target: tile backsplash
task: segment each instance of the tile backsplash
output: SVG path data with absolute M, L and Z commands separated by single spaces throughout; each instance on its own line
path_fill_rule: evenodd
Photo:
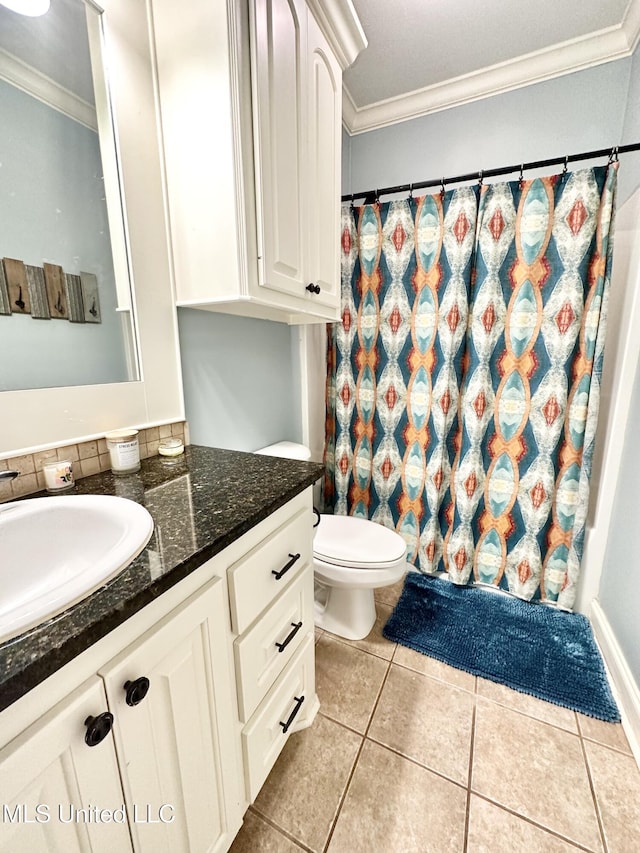
M 44 476 L 42 468 L 47 462 L 68 460 L 72 462 L 74 478 L 77 480 L 90 475 L 110 470 L 111 466 L 106 440 L 103 438 L 95 440 L 66 445 L 16 457 L 0 460 L 0 470 L 17 470 L 21 474 L 14 481 L 0 481 L 0 502 L 43 490 L 45 486 Z M 138 436 L 141 459 L 158 455 L 158 447 L 161 439 L 172 436 L 181 438 L 185 445 L 189 443 L 187 422 L 177 422 L 140 430 Z

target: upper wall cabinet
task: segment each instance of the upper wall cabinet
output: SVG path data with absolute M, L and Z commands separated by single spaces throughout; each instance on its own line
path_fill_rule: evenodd
M 152 0 L 169 211 L 178 305 L 295 323 L 335 320 L 339 315 L 339 219 L 342 71 L 366 44 L 350 2 L 324 3 L 300 0 L 190 0 L 186 6 L 169 0 Z

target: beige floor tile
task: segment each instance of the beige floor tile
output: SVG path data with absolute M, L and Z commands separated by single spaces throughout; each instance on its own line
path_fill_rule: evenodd
M 577 717 L 581 733 L 583 737 L 625 752 L 631 755 L 631 749 L 621 723 L 609 723 L 580 714 Z
M 399 598 L 403 588 L 405 579 L 404 576 L 397 582 L 390 586 L 379 588 L 374 591 L 375 601 L 381 603 L 394 608 Z
M 580 849 L 476 796 L 472 794 L 470 802 L 470 814 L 467 853 L 575 853 Z
M 376 603 L 377 617 L 376 622 L 372 630 L 368 636 L 362 640 L 348 640 L 344 638 L 338 637 L 327 632 L 329 636 L 333 637 L 351 646 L 356 647 L 382 658 L 386 660 L 391 660 L 397 644 L 388 641 L 382 634 L 382 629 L 392 612 L 393 608 L 378 602 Z
M 389 747 L 463 785 L 467 786 L 475 696 L 468 692 L 404 668 L 392 664 L 367 736 Z
M 632 755 L 625 755 L 595 743 L 585 742 L 585 748 L 603 824 L 606 842 L 611 853 L 630 853 L 640 850 L 640 771 Z
M 578 732 L 575 712 L 568 709 L 515 690 L 509 687 L 478 677 L 477 684 L 477 691 L 479 695 L 524 714 L 575 733 Z
M 337 640 L 325 633 L 316 643 L 316 688 L 320 703 L 320 713 L 344 724 L 363 734 L 371 717 L 377 697 L 389 664 L 381 659 Z
M 230 849 L 230 853 L 273 853 L 298 853 L 303 849 L 298 846 L 251 811 L 248 811 L 244 818 L 244 823 Z
M 276 825 L 313 850 L 321 851 L 325 845 L 362 740 L 360 736 L 321 716 L 317 716 L 311 727 L 291 736 L 259 794 L 254 806 L 255 810 L 267 817 Z
M 400 665 L 467 690 L 471 692 L 475 692 L 476 677 L 468 672 L 452 667 L 438 660 L 398 644 L 394 654 L 393 661 Z
M 580 740 L 577 736 L 487 700 L 478 697 L 475 724 L 472 782 L 472 790 L 596 852 L 602 849 L 599 829 Z
M 463 849 L 466 795 L 463 789 L 404 758 L 366 740 L 328 849 L 329 853 L 450 853 L 459 853 Z

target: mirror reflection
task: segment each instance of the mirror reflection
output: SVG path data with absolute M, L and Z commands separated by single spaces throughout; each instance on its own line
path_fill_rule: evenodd
M 17 390 L 130 381 L 138 378 L 121 210 L 115 168 L 113 132 L 99 54 L 100 14 L 85 0 L 52 0 L 49 11 L 41 17 L 25 17 L 0 5 L 0 253 L 0 390 Z

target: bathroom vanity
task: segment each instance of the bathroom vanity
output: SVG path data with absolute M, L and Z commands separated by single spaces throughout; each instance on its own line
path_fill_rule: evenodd
M 311 723 L 318 709 L 314 680 L 314 654 L 311 484 L 322 474 L 322 465 L 192 446 L 177 460 L 146 459 L 139 473 L 119 478 L 106 473 L 81 480 L 75 488 L 83 494 L 117 494 L 145 505 L 154 519 L 155 531 L 145 550 L 111 582 L 59 616 L 0 646 L 0 851 L 74 850 L 117 851 L 227 851 L 290 733 Z

